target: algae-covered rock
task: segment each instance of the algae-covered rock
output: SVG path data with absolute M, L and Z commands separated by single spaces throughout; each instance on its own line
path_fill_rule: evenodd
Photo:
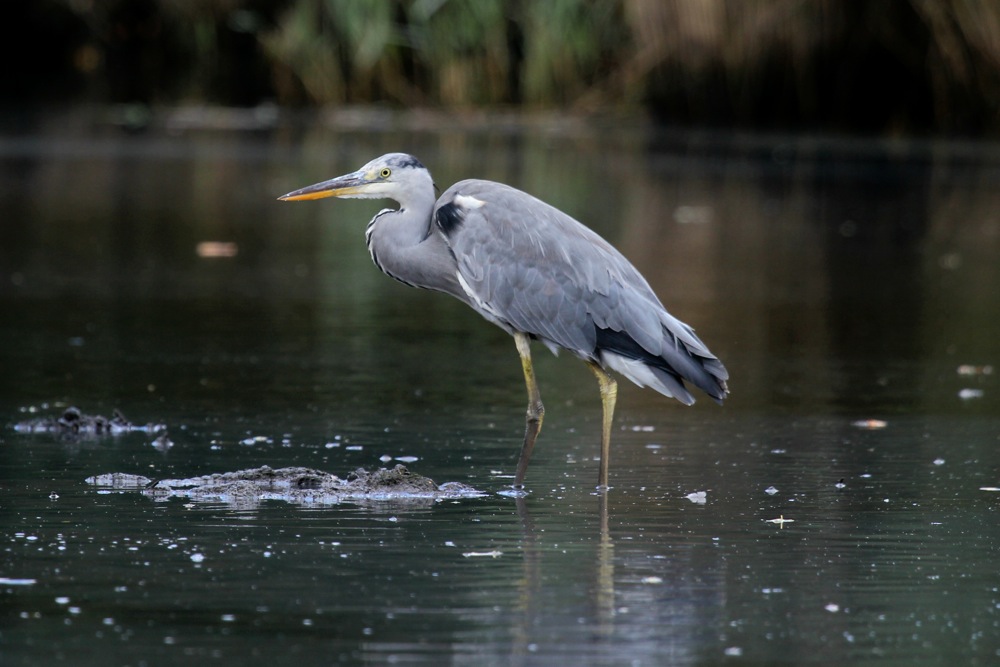
M 439 485 L 430 479 L 411 472 L 402 464 L 390 469 L 381 468 L 370 472 L 360 468 L 342 479 L 328 472 L 302 467 L 272 469 L 268 466 L 231 472 L 218 473 L 183 479 L 162 479 L 154 482 L 143 477 L 121 473 L 113 473 L 86 478 L 88 484 L 121 491 L 137 490 L 156 501 L 178 498 L 206 502 L 220 502 L 239 507 L 251 507 L 265 500 L 278 500 L 301 505 L 329 505 L 344 502 L 379 502 L 432 503 L 440 500 L 479 497 L 485 494 L 465 484 L 450 482 Z

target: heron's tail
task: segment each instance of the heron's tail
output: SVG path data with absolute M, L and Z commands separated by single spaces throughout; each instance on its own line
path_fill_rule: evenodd
M 695 399 L 684 384 L 685 380 L 700 389 L 720 404 L 729 393 L 727 384 L 728 372 L 719 359 L 713 355 L 694 333 L 692 329 L 677 320 L 672 320 L 681 328 L 664 326 L 664 344 L 660 355 L 649 352 L 625 332 L 597 328 L 596 353 L 603 364 L 621 374 L 640 386 L 647 386 L 667 396 L 672 397 L 687 405 L 694 403 Z

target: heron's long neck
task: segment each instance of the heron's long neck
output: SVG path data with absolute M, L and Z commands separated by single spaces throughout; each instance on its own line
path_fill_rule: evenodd
M 434 201 L 432 197 L 404 203 L 399 210 L 385 209 L 377 214 L 368 225 L 366 232 L 366 240 L 369 251 L 376 266 L 390 277 L 412 286 L 442 291 L 463 298 L 464 294 L 457 282 L 454 260 L 442 237 L 434 231 L 432 217 Z

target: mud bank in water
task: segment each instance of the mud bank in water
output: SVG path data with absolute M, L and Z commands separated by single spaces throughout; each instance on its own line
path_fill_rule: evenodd
M 199 502 L 220 502 L 243 508 L 252 507 L 266 500 L 277 500 L 302 505 L 331 505 L 346 502 L 399 502 L 431 504 L 440 500 L 482 497 L 486 494 L 470 486 L 456 482 L 438 484 L 430 479 L 411 472 L 402 464 L 390 469 L 381 468 L 370 472 L 360 468 L 343 479 L 327 472 L 301 467 L 273 469 L 267 466 L 239 471 L 213 474 L 190 478 L 157 480 L 126 473 L 108 473 L 87 478 L 85 482 L 101 489 L 121 492 L 136 491 L 156 501 L 181 498 Z

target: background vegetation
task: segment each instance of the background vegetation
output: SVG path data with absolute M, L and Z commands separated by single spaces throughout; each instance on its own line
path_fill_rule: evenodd
M 200 103 L 247 106 L 268 102 L 297 106 L 363 104 L 460 109 L 502 106 L 579 112 L 644 111 L 663 123 L 777 129 L 813 129 L 875 133 L 997 134 L 1000 129 L 1000 3 L 993 0 L 264 0 L 35 0 L 7 5 L 4 77 L 7 103 L 74 101 L 155 104 Z

